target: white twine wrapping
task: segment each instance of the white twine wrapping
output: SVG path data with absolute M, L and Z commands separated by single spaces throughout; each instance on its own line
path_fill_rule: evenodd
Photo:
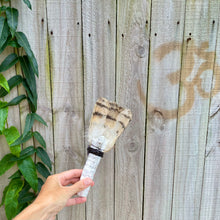
M 95 155 L 91 153 L 89 153 L 85 166 L 84 166 L 80 180 L 85 178 L 88 177 L 92 179 L 93 179 L 97 168 L 100 162 L 101 158 L 100 156 Z M 90 189 L 90 187 L 89 187 L 84 190 L 78 193 L 77 195 L 81 197 L 87 197 L 88 193 Z

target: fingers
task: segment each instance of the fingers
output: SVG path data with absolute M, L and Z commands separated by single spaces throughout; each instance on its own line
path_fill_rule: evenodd
M 70 196 L 74 195 L 79 192 L 85 189 L 90 186 L 93 186 L 94 185 L 94 181 L 93 183 L 92 179 L 88 178 L 84 178 L 86 179 L 83 179 L 75 183 L 74 185 L 67 187 L 65 187 L 69 190 Z
M 66 206 L 72 206 L 78 204 L 80 204 L 86 202 L 86 197 L 75 197 L 77 198 L 72 198 L 67 201 Z
M 66 185 L 72 182 L 67 183 L 69 182 L 67 181 L 70 181 L 76 178 L 80 178 L 82 171 L 81 169 L 74 169 L 70 170 L 57 174 L 59 179 L 60 179 L 61 186 L 62 185 Z
M 73 184 L 79 181 L 81 179 L 79 178 L 74 178 L 70 179 L 62 180 L 62 184 L 61 182 L 62 186 L 66 186 L 70 184 Z

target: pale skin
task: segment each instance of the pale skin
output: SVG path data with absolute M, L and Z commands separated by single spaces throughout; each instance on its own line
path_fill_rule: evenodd
M 73 198 L 71 197 L 90 186 L 94 186 L 94 182 L 90 178 L 86 178 L 80 181 L 80 177 L 83 170 L 77 169 L 72 170 L 66 171 L 61 173 L 49 176 L 47 179 L 35 201 L 12 220 L 54 220 L 58 212 L 62 210 L 66 206 L 71 206 L 82 203 L 86 202 L 86 197 L 77 197 Z

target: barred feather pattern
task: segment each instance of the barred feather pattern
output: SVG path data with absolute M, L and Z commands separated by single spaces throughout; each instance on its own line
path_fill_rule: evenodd
M 104 98 L 99 98 L 101 99 L 98 99 L 94 107 L 93 113 L 90 122 L 88 137 L 89 144 L 101 149 L 104 152 L 109 151 L 114 145 L 117 139 L 121 134 L 127 126 L 130 121 L 131 121 L 132 117 L 131 111 L 128 109 L 121 107 L 117 104 L 115 102 L 111 102 Z

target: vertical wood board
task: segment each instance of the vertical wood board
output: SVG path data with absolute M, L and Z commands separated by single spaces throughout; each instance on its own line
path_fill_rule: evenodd
M 83 31 L 83 41 L 84 63 L 84 73 L 85 115 L 85 127 L 87 132 L 95 101 L 100 97 L 104 97 L 112 101 L 115 101 L 115 48 L 116 38 L 115 34 L 116 30 L 116 0 L 106 1 L 98 1 L 90 0 L 88 1 L 82 1 Z M 86 220 L 97 220 L 101 219 L 110 220 L 114 220 L 114 150 L 112 150 L 105 154 L 98 168 L 94 180 L 96 185 L 90 190 L 86 206 Z M 85 146 L 87 149 L 87 133 L 86 131 L 85 142 Z

